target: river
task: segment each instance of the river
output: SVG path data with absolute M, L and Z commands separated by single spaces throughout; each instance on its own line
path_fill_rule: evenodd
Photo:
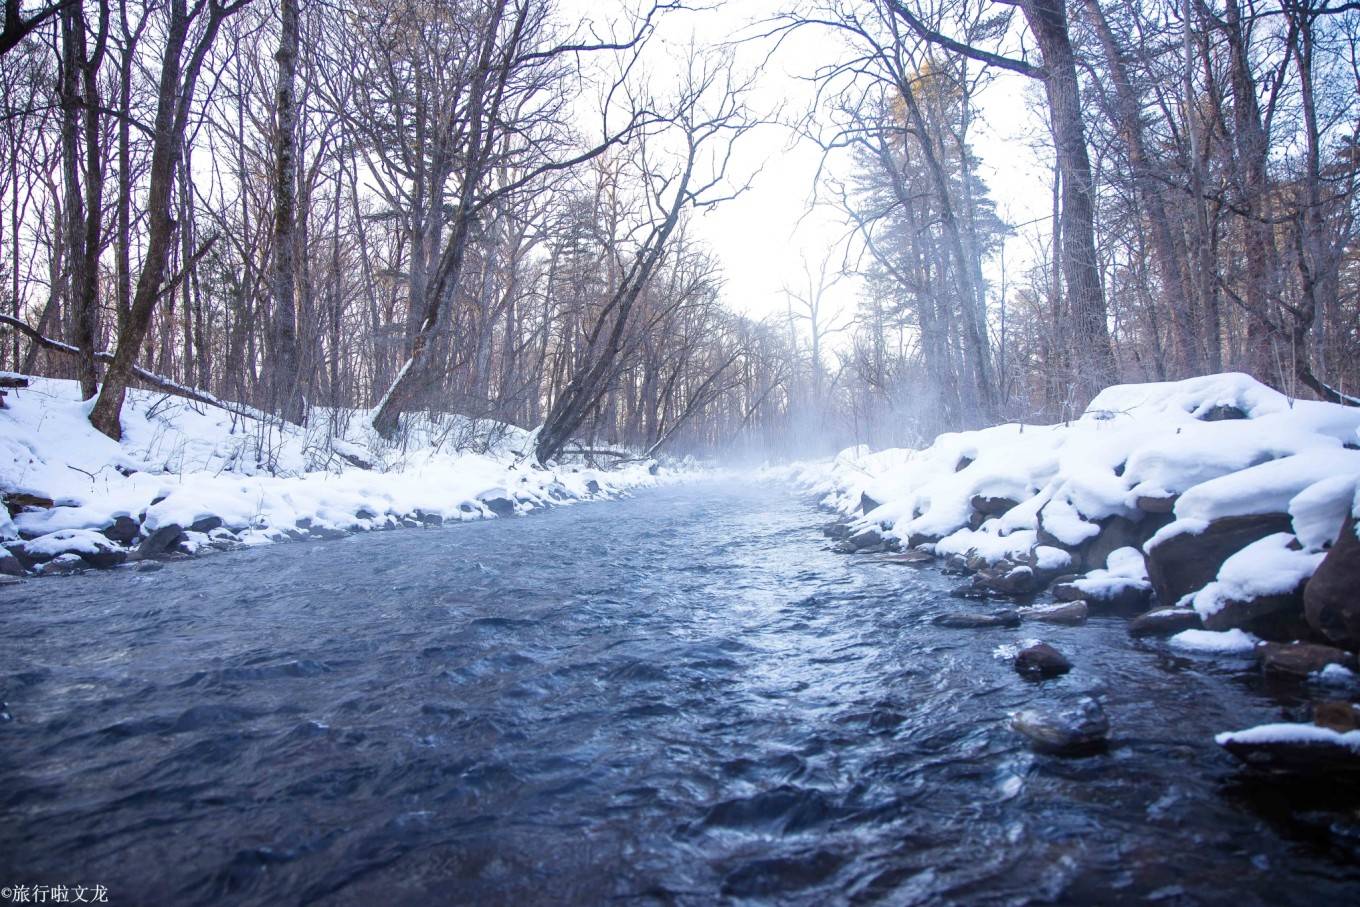
M 1360 824 L 1352 802 L 1252 782 L 1212 741 L 1212 733 L 1277 719 L 1292 700 L 1239 663 L 1176 656 L 1161 641 L 1131 641 L 1120 618 L 1095 618 L 1079 628 L 1031 624 L 1016 630 L 944 630 L 930 619 L 959 605 L 940 572 L 829 552 L 817 509 L 779 485 L 715 480 L 642 491 L 631 499 L 561 508 L 529 517 L 232 552 L 138 573 L 130 569 L 0 587 L 0 693 L 13 717 L 0 728 L 0 884 L 104 885 L 113 904 L 545 904 L 769 902 L 804 904 L 1360 904 Z M 1066 702 L 1086 693 L 1101 698 L 1113 726 L 1110 751 L 1078 760 L 1032 754 L 1006 724 L 1012 710 Z M 1055 644 L 1076 664 L 1069 676 L 1037 683 L 1021 679 L 993 649 L 1029 635 Z

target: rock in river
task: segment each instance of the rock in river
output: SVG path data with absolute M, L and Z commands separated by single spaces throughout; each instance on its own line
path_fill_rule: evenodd
M 1133 619 L 1128 626 L 1129 635 L 1136 637 L 1161 636 L 1171 636 L 1188 629 L 1202 629 L 1203 625 L 1202 620 L 1197 612 L 1189 608 L 1166 607 L 1149 611 Z
M 1085 623 L 1088 617 L 1089 610 L 1086 602 L 1081 600 L 1069 602 L 1045 605 L 1038 605 L 1020 609 L 1020 613 L 1024 619 L 1063 625 L 1079 625 Z
M 1054 711 L 1024 710 L 1012 716 L 1011 728 L 1028 738 L 1035 751 L 1060 755 L 1082 755 L 1100 751 L 1106 746 L 1109 729 L 1109 721 L 1098 702 L 1089 697 L 1084 697 L 1071 707 Z
M 996 628 L 1013 628 L 1019 626 L 1021 621 L 1018 613 L 1010 608 L 994 612 L 952 612 L 935 617 L 934 623 L 942 627 L 958 629 Z
M 1016 671 L 1024 676 L 1032 678 L 1047 678 L 1059 676 L 1068 673 L 1072 666 L 1069 660 L 1053 647 L 1045 643 L 1037 643 L 1023 649 L 1017 653 L 1014 664 Z

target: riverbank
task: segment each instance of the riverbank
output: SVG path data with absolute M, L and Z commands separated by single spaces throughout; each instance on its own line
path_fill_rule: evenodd
M 903 563 L 936 563 L 962 579 L 953 594 L 972 603 L 947 619 L 959 627 L 1083 621 L 1088 613 L 1126 615 L 1134 637 L 1165 637 L 1176 650 L 1254 657 L 1269 675 L 1309 686 L 1318 705 L 1313 724 L 1255 728 L 1222 736 L 1221 744 L 1250 762 L 1287 768 L 1299 763 L 1360 769 L 1360 731 L 1356 731 L 1356 652 L 1360 647 L 1360 540 L 1355 529 L 1360 510 L 1360 409 L 1290 399 L 1242 375 L 1228 374 L 1160 384 L 1109 387 L 1076 421 L 1055 425 L 1010 424 L 942 436 L 924 450 L 845 450 L 833 463 L 800 467 L 794 476 L 841 518 L 826 530 L 842 553 L 889 553 Z
M 91 428 L 75 382 L 13 375 L 28 386 L 8 390 L 0 415 L 0 576 L 52 575 L 306 538 L 335 538 L 351 533 L 507 517 L 586 500 L 606 499 L 677 477 L 651 460 L 608 470 L 573 464 L 545 470 L 529 463 L 529 433 L 504 424 L 453 417 L 415 420 L 397 445 L 378 439 L 362 412 L 313 409 L 307 427 L 281 423 L 245 409 L 213 407 L 149 391 L 132 390 L 124 409 L 124 441 L 116 443 Z

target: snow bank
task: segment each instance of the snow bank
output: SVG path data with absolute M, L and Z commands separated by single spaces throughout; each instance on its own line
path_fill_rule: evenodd
M 124 441 L 115 442 L 92 429 L 75 382 L 33 378 L 29 388 L 11 392 L 0 415 L 0 492 L 50 499 L 58 506 L 30 508 L 11 516 L 0 508 L 0 541 L 27 538 L 26 550 L 41 556 L 92 548 L 108 541 L 99 532 L 121 516 L 140 521 L 143 536 L 171 523 L 187 528 L 206 518 L 217 518 L 244 543 L 264 543 L 298 530 L 357 530 L 379 528 L 415 518 L 423 522 L 481 519 L 620 491 L 665 480 L 650 474 L 648 462 L 609 471 L 575 466 L 541 469 L 527 464 L 530 434 L 510 426 L 451 417 L 440 421 L 418 420 L 402 445 L 386 445 L 376 437 L 363 413 L 313 410 L 310 427 L 278 426 L 154 392 L 130 390 L 123 413 Z M 475 439 L 481 452 L 465 449 Z
M 1360 512 L 1360 408 L 1291 399 L 1242 374 L 1223 374 L 1172 382 L 1113 386 L 1100 393 L 1079 420 L 1050 426 L 1011 424 L 940 436 L 927 449 L 871 451 L 862 447 L 845 450 L 832 463 L 801 466 L 794 477 L 821 496 L 823 504 L 857 521 L 856 526 L 881 525 L 885 539 L 905 545 L 928 546 L 938 555 L 959 555 L 992 564 L 1002 560 L 1058 563 L 1046 548 L 1079 554 L 1094 549 L 1105 528 L 1123 518 L 1148 533 L 1132 540 L 1116 541 L 1118 558 L 1078 582 L 1091 594 L 1127 586 L 1149 587 L 1141 552 L 1180 533 L 1202 534 L 1216 519 L 1267 514 L 1287 514 L 1293 532 L 1242 553 L 1195 603 L 1202 613 L 1216 608 L 1226 596 L 1292 591 L 1316 569 L 1322 551 L 1334 541 L 1347 511 Z M 860 515 L 862 495 L 879 505 Z

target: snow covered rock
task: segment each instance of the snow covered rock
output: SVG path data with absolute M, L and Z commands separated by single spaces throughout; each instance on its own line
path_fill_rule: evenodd
M 1197 529 L 1156 535 L 1145 545 L 1147 573 L 1160 603 L 1167 606 L 1176 605 L 1189 594 L 1197 592 L 1215 579 L 1220 568 L 1228 558 L 1252 543 L 1272 535 L 1290 532 L 1292 525 L 1286 512 L 1243 516 L 1233 516 L 1198 524 Z
M 0 576 L 24 576 L 26 572 L 20 560 L 6 547 L 0 545 Z
M 1327 773 L 1339 772 L 1348 773 L 1360 772 L 1360 730 L 1341 730 L 1318 724 L 1273 723 L 1258 726 L 1241 731 L 1217 734 L 1214 740 L 1235 756 L 1253 767 L 1284 772 Z M 1350 728 L 1355 728 L 1354 712 L 1347 703 L 1344 708 L 1351 713 Z
M 1219 655 L 1244 655 L 1252 653 L 1260 642 L 1259 638 L 1239 629 L 1220 631 L 1186 629 L 1170 637 L 1169 643 L 1174 648 L 1199 653 Z
M 1294 536 L 1286 532 L 1267 536 L 1248 545 L 1224 561 L 1215 579 L 1194 595 L 1193 606 L 1203 619 L 1205 627 L 1210 630 L 1245 629 L 1269 638 L 1288 640 L 1308 631 L 1303 619 L 1303 585 L 1317 568 L 1324 555 L 1301 550 Z
M 21 560 L 26 561 L 31 565 L 45 565 L 67 555 L 74 555 L 91 566 L 99 568 L 110 568 L 122 563 L 127 557 L 126 550 L 112 542 L 101 533 L 86 529 L 66 529 L 44 535 L 15 546 Z
M 1348 515 L 1335 543 L 1327 553 L 1304 589 L 1304 610 L 1308 625 L 1332 642 L 1352 648 L 1360 648 L 1360 540 L 1355 517 Z

